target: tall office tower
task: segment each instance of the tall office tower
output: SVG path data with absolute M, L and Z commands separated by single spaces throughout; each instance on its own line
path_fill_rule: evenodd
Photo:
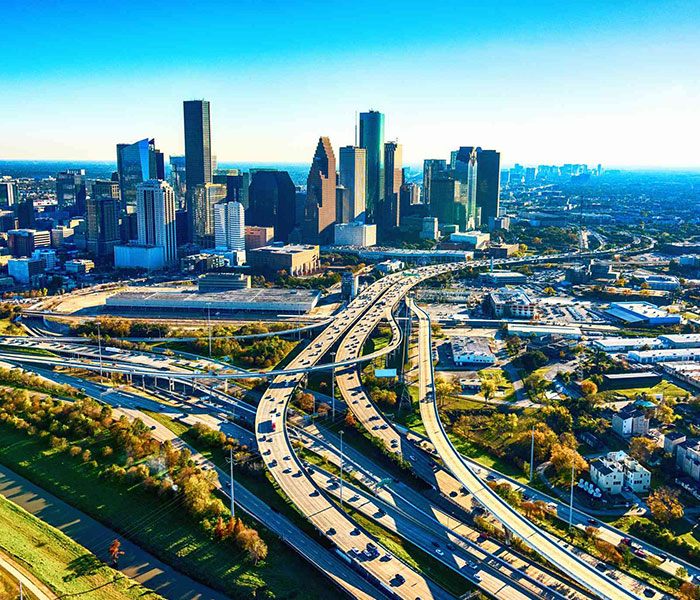
M 58 208 L 62 210 L 71 206 L 73 211 L 76 215 L 85 215 L 85 202 L 87 194 L 84 169 L 67 169 L 66 171 L 58 173 L 56 177 L 56 195 Z
M 185 155 L 169 156 L 169 163 L 171 168 L 170 175 L 170 183 L 176 195 L 177 204 L 178 208 L 184 208 L 184 204 L 186 191 L 186 180 Z
M 246 223 L 250 225 L 268 227 L 273 227 L 275 232 L 275 239 L 287 243 L 289 239 L 289 235 L 298 222 L 296 212 L 296 189 L 288 172 L 284 171 L 262 169 L 251 171 L 251 179 L 249 189 L 249 204 L 246 214 Z
M 0 182 L 0 210 L 9 209 L 7 208 L 13 207 L 18 200 L 16 182 L 10 179 L 2 179 Z
M 446 160 L 442 159 L 424 159 L 423 178 L 423 202 L 426 204 L 430 204 L 431 200 L 431 187 L 432 179 L 439 173 L 445 172 L 447 168 Z
M 114 253 L 114 246 L 120 243 L 119 216 L 120 209 L 119 204 L 119 199 L 114 197 L 92 197 L 87 200 L 87 251 L 98 257 L 106 256 L 113 257 Z
M 320 137 L 307 180 L 307 196 L 305 208 L 304 222 L 302 226 L 302 238 L 305 243 L 314 244 L 333 244 L 333 228 L 336 218 L 336 159 L 330 141 L 328 137 Z
M 42 247 L 50 247 L 50 232 L 46 231 L 39 231 L 32 229 L 19 229 L 8 231 L 8 248 L 12 257 L 31 257 L 35 249 Z
M 16 201 L 14 205 L 14 210 L 17 222 L 17 227 L 22 228 L 33 228 L 35 225 L 35 215 L 33 198 L 31 196 Z
M 366 191 L 366 220 L 370 223 L 376 223 L 376 212 L 383 199 L 384 189 L 384 115 L 376 111 L 360 113 L 360 147 L 366 149 Z
M 473 215 L 469 214 L 468 207 L 464 202 L 465 193 L 463 189 L 469 184 L 460 182 L 449 170 L 441 173 L 436 173 L 432 181 L 430 215 L 437 218 L 440 225 L 456 225 L 460 231 L 467 231 L 473 227 Z
M 185 164 L 188 210 L 190 215 L 191 235 L 194 235 L 194 209 L 192 202 L 196 186 L 212 182 L 212 166 L 210 120 L 210 105 L 208 101 L 202 100 L 183 101 L 184 121 L 185 153 Z
M 400 190 L 403 183 L 402 150 L 402 146 L 396 142 L 387 142 L 384 147 L 384 170 L 385 174 L 384 179 L 384 199 L 380 216 L 377 222 L 381 224 L 378 230 L 384 229 L 380 233 L 388 233 L 390 230 L 399 226 L 400 216 Z
M 217 250 L 238 251 L 245 251 L 245 227 L 244 208 L 241 202 L 224 200 L 215 205 L 215 246 Z
M 120 190 L 118 181 L 110 180 L 97 180 L 92 184 L 91 193 L 91 198 L 110 198 L 118 200 L 120 199 Z
M 498 218 L 500 206 L 500 184 L 501 180 L 500 159 L 500 152 L 493 150 L 487 150 L 477 147 L 476 152 L 477 171 L 476 184 L 476 202 L 477 212 L 480 212 L 480 224 L 488 223 L 490 218 Z M 471 147 L 461 147 L 456 157 L 458 161 L 466 162 L 465 158 L 475 149 Z M 534 172 L 532 175 L 534 181 Z
M 121 200 L 121 209 L 125 210 L 127 206 L 135 206 L 137 201 L 137 188 L 140 184 L 150 180 L 164 179 L 164 169 L 163 154 L 155 148 L 155 140 L 146 138 L 131 144 L 117 144 L 117 161 Z
M 194 191 L 192 204 L 194 209 L 194 217 L 193 221 L 194 229 L 193 235 L 194 235 L 193 241 L 203 248 L 210 248 L 214 247 L 215 239 L 215 228 L 214 224 L 215 216 L 215 205 L 226 198 L 226 186 L 221 184 L 206 183 L 195 186 Z
M 177 261 L 177 251 L 175 205 L 175 195 L 171 185 L 161 180 L 149 180 L 137 186 L 137 212 L 138 244 L 143 245 L 149 245 L 163 248 L 164 263 L 169 266 L 175 265 Z
M 336 223 L 349 223 L 353 221 L 352 214 L 352 207 L 350 190 L 342 185 L 336 185 Z
M 401 186 L 400 195 L 400 219 L 403 220 L 409 215 L 412 206 L 420 204 L 420 186 L 412 182 L 406 182 Z M 404 176 L 404 182 L 405 180 L 405 174 Z
M 227 170 L 218 170 L 213 174 L 212 179 L 213 183 L 226 185 L 226 201 L 236 201 L 241 203 L 246 211 L 249 206 L 249 197 L 250 175 L 248 172 L 242 172 L 237 169 L 231 169 Z
M 350 204 L 350 212 L 349 221 L 359 220 L 364 221 L 365 217 L 366 183 L 366 175 L 367 167 L 366 160 L 367 154 L 366 149 L 352 146 L 341 147 L 339 153 L 339 181 L 340 185 L 349 190 Z
M 466 221 L 460 220 L 460 231 L 466 231 L 479 225 L 480 221 L 479 217 L 480 213 L 477 207 L 477 180 L 478 166 L 476 149 L 472 147 L 461 147 L 457 152 L 453 161 L 454 167 L 452 171 L 453 175 L 460 183 L 460 202 L 464 207 L 466 217 Z

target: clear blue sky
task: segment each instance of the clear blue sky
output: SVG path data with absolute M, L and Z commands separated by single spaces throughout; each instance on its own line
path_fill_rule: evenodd
M 166 155 L 183 152 L 182 99 L 205 98 L 212 102 L 212 146 L 220 161 L 310 161 L 319 135 L 329 135 L 335 148 L 353 142 L 355 111 L 375 108 L 386 113 L 386 134 L 404 144 L 404 162 L 447 156 L 452 148 L 472 144 L 501 150 L 506 163 L 602 162 L 607 165 L 700 167 L 700 1 L 696 0 L 535 0 L 396 2 L 392 0 L 223 2 L 141 1 L 3 0 L 2 11 L 0 122 L 0 159 L 113 159 L 115 144 L 153 136 Z

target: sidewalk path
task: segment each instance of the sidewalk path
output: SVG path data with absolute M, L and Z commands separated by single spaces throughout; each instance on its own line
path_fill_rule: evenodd
M 38 579 L 19 564 L 4 553 L 0 551 L 0 567 L 16 580 L 21 582 L 24 589 L 29 591 L 37 600 L 55 600 L 55 596 L 49 588 Z

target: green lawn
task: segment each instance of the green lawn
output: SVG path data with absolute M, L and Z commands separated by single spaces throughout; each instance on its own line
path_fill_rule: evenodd
M 515 390 L 511 381 L 507 373 L 503 369 L 497 368 L 487 368 L 479 371 L 478 373 L 482 380 L 489 379 L 495 382 L 499 391 L 504 394 L 496 396 L 496 399 L 503 400 L 510 402 L 515 400 Z
M 25 329 L 19 325 L 12 322 L 8 319 L 0 319 L 0 335 L 19 336 L 26 336 L 27 334 Z
M 0 548 L 51 589 L 59 596 L 80 594 L 84 600 L 137 600 L 146 596 L 156 599 L 161 597 L 107 566 L 94 555 L 58 530 L 43 522 L 0 495 Z M 0 573 L 0 598 L 14 599 L 18 597 L 14 583 L 4 574 Z
M 664 380 L 652 387 L 644 388 L 628 388 L 614 391 L 626 397 L 634 399 L 639 395 L 648 394 L 652 395 L 663 394 L 665 398 L 681 399 L 687 396 L 691 396 L 692 394 L 671 382 Z
M 220 589 L 233 597 L 244 597 L 258 587 L 267 586 L 273 597 L 279 597 L 296 590 L 298 599 L 316 600 L 325 597 L 328 585 L 327 580 L 317 573 L 275 536 L 264 530 L 259 531 L 269 548 L 268 558 L 256 566 L 251 565 L 242 553 L 226 542 L 216 543 L 195 523 L 186 518 L 177 502 L 165 507 L 159 498 L 137 486 L 130 489 L 99 478 L 90 464 L 82 464 L 68 458 L 66 454 L 47 449 L 39 440 L 0 424 L 0 462 L 116 530 L 127 533 L 131 539 L 173 566 L 210 586 Z M 307 573 L 302 586 L 297 576 L 300 572 Z M 260 483 L 270 488 L 265 476 L 260 474 Z M 88 444 L 82 444 L 87 448 L 97 451 Z
M 9 573 L 0 568 L 0 600 L 19 600 L 19 584 Z M 27 591 L 25 586 L 23 593 L 25 600 L 35 600 L 35 596 Z

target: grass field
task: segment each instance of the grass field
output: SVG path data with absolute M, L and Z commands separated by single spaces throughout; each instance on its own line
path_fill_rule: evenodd
M 126 532 L 131 539 L 163 560 L 193 577 L 234 597 L 245 597 L 257 588 L 266 586 L 274 599 L 296 590 L 298 599 L 315 600 L 325 597 L 328 581 L 309 568 L 307 563 L 290 550 L 275 536 L 262 529 L 261 533 L 269 549 L 268 559 L 255 566 L 249 563 L 242 553 L 226 542 L 216 543 L 195 523 L 185 518 L 178 502 L 164 507 L 160 498 L 137 487 L 129 488 L 98 478 L 90 464 L 80 464 L 66 458 L 66 454 L 50 450 L 38 440 L 0 424 L 0 462 L 71 504 L 120 532 Z M 297 577 L 300 572 L 307 573 L 302 584 Z M 269 488 L 267 480 L 261 474 L 260 483 Z
M 632 388 L 617 390 L 615 392 L 632 399 L 636 398 L 638 395 L 651 394 L 649 395 L 663 394 L 664 398 L 670 398 L 677 399 L 684 398 L 687 396 L 691 396 L 692 394 L 671 382 L 664 380 L 652 387 L 640 388 Z
M 148 596 L 156 600 L 161 597 L 107 566 L 91 553 L 58 530 L 41 521 L 0 495 L 0 547 L 3 551 L 55 592 L 57 596 L 80 594 L 84 600 L 135 600 Z M 0 598 L 16 598 L 16 587 L 6 574 L 0 573 Z
M 18 582 L 0 567 L 0 600 L 19 600 L 20 596 Z M 26 600 L 35 600 L 35 596 L 25 590 L 23 592 L 23 598 Z

